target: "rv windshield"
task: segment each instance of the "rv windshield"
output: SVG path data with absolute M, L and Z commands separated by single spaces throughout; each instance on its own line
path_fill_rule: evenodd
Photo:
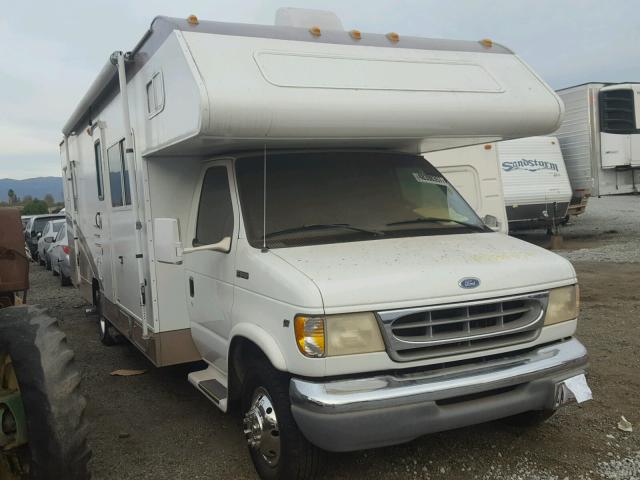
M 306 153 L 269 154 L 266 163 L 266 245 L 270 248 L 369 240 L 393 237 L 468 233 L 489 231 L 460 195 L 433 166 L 422 157 L 405 154 L 377 152 L 334 152 Z M 260 156 L 237 159 L 236 172 L 246 231 L 250 245 L 261 248 L 263 241 L 264 158 Z

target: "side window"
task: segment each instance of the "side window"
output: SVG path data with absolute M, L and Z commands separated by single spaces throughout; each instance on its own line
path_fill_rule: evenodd
M 156 72 L 146 86 L 147 99 L 148 115 L 151 117 L 159 113 L 163 110 L 165 101 L 165 95 L 164 90 L 163 77 L 161 72 Z
M 234 225 L 233 212 L 227 170 L 226 166 L 210 167 L 204 177 L 198 210 L 196 230 L 196 237 L 193 241 L 193 246 L 214 244 L 226 237 L 232 237 Z
M 131 204 L 129 177 L 129 173 L 126 165 L 124 153 L 124 139 L 111 147 L 107 151 L 107 157 L 109 168 L 109 182 L 111 193 L 111 201 L 112 207 L 118 207 Z
M 64 238 L 66 230 L 66 225 L 63 225 L 58 232 L 55 238 L 54 242 L 57 242 Z
M 96 173 L 97 189 L 98 196 L 99 200 L 104 200 L 104 185 L 103 180 L 102 161 L 101 157 L 102 153 L 100 140 L 97 140 L 94 144 L 94 153 Z

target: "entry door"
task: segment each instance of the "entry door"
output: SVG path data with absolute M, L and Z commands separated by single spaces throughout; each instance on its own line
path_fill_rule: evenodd
M 235 264 L 238 224 L 238 208 L 235 201 L 235 188 L 231 172 L 231 162 L 225 160 L 208 165 L 203 172 L 200 183 L 201 187 L 194 197 L 194 208 L 190 227 L 185 239 L 186 246 L 203 246 L 217 243 L 226 237 L 232 238 L 231 247 L 228 253 L 203 250 L 184 254 L 185 287 L 192 337 L 204 359 L 226 372 L 226 356 L 229 340 L 234 291 Z
M 139 293 L 136 252 L 135 225 L 135 216 L 131 204 L 131 189 L 129 173 L 126 165 L 124 139 L 109 146 L 107 150 L 107 168 L 109 179 L 110 201 L 110 219 L 111 265 L 114 283 L 113 288 L 116 303 L 127 310 L 137 318 L 141 319 L 141 309 L 139 303 Z
M 105 148 L 100 121 L 93 132 L 94 162 L 96 184 L 97 202 L 93 203 L 95 212 L 93 212 L 93 252 L 96 264 L 97 272 L 105 297 L 111 301 L 114 300 L 111 253 L 109 210 L 107 206 L 109 202 L 108 185 L 105 185 L 105 172 L 108 172 L 108 166 L 105 160 Z

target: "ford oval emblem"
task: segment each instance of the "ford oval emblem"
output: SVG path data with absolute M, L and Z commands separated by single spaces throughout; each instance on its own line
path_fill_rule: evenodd
M 462 278 L 458 283 L 461 288 L 467 289 L 471 289 L 476 288 L 480 285 L 480 281 L 478 278 L 472 277 L 465 277 L 467 278 Z

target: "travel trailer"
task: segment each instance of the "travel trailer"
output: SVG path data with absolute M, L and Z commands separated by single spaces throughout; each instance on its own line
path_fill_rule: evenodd
M 447 180 L 460 194 L 474 211 L 482 218 L 486 218 L 488 215 L 498 220 L 494 230 L 507 234 L 509 230 L 499 166 L 497 158 L 497 151 L 493 144 L 481 144 L 472 146 L 426 153 L 425 157 Z
M 585 399 L 587 352 L 574 336 L 579 312 L 576 273 L 568 261 L 543 249 L 493 231 L 421 153 L 548 133 L 559 127 L 564 108 L 557 95 L 510 50 L 489 40 L 459 41 L 346 31 L 333 13 L 282 8 L 272 26 L 157 17 L 132 52 L 114 52 L 65 125 L 61 151 L 67 219 L 74 233 L 70 242 L 74 281 L 98 312 L 100 339 L 109 346 L 120 332 L 157 366 L 204 360 L 208 368 L 190 373 L 188 380 L 221 411 L 239 411 L 252 460 L 261 478 L 319 478 L 327 451 L 348 451 L 398 444 L 428 433 L 516 415 L 534 422 L 545 419 L 564 403 Z
M 544 227 L 551 230 L 565 220 L 572 195 L 571 187 L 558 141 L 555 137 L 529 137 L 520 139 L 498 142 L 496 148 L 501 174 L 504 197 L 510 230 Z
M 592 195 L 598 196 L 639 192 L 640 177 L 640 83 L 588 83 L 563 89 L 557 91 L 566 108 L 564 119 L 560 127 L 555 133 L 559 140 L 573 190 L 570 213 L 581 213 L 586 205 L 588 197 Z

